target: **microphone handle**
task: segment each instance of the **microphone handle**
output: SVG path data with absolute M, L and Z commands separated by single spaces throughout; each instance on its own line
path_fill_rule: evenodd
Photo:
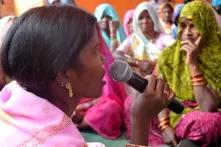
M 145 89 L 146 85 L 147 87 L 148 82 L 149 81 L 145 79 L 134 72 L 133 73 L 129 81 L 127 81 L 127 84 L 131 86 L 141 93 L 143 93 Z
M 171 102 L 170 101 L 167 107 L 168 108 L 177 114 L 183 113 L 181 112 L 184 110 L 184 106 L 181 102 L 176 99 L 176 97 L 172 99 Z
M 145 79 L 134 72 L 133 73 L 129 81 L 127 81 L 127 84 L 131 86 L 135 89 L 141 93 L 143 93 L 148 83 L 148 80 Z M 174 98 L 175 99 L 172 99 L 169 103 L 167 107 L 168 108 L 174 112 L 178 114 L 182 113 L 182 112 L 184 109 L 184 105 L 180 102 Z

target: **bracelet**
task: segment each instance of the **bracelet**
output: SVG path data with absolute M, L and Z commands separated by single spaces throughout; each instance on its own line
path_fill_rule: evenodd
M 159 122 L 161 122 L 169 120 L 170 119 L 166 116 L 167 117 L 159 118 Z
M 199 73 L 195 74 L 195 75 L 191 77 L 191 81 L 193 86 L 199 86 L 207 84 L 206 83 L 206 82 L 205 78 L 204 78 L 202 73 Z
M 170 126 L 169 120 L 166 116 L 165 118 L 160 119 L 160 123 L 158 127 L 159 128 L 161 132 L 169 126 Z
M 126 144 L 125 147 L 149 147 L 147 146 L 134 144 Z
M 192 77 L 191 75 L 191 79 L 201 77 L 203 77 L 203 74 L 201 73 L 198 73 L 194 74 Z
M 200 77 L 198 78 L 193 78 L 191 79 L 192 83 L 197 82 L 205 81 L 204 77 Z
M 207 82 L 205 80 L 203 81 L 197 82 L 193 82 L 192 85 L 195 86 L 199 86 L 206 85 Z
M 162 132 L 170 125 L 168 124 L 165 125 L 161 127 L 160 128 L 161 133 Z

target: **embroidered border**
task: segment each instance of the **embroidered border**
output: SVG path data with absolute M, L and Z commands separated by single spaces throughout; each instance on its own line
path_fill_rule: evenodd
M 46 139 L 54 135 L 59 133 L 60 131 L 64 129 L 71 124 L 72 124 L 72 123 L 71 119 L 64 115 L 61 121 L 56 124 L 48 126 L 40 130 L 35 133 L 34 133 L 33 137 L 25 141 L 16 147 L 34 147 L 36 146 L 44 143 Z

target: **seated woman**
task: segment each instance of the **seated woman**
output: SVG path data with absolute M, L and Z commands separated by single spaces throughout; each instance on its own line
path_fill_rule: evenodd
M 174 9 L 173 4 L 168 2 L 165 2 L 161 4 L 159 8 L 159 10 L 160 22 L 162 26 L 165 33 L 171 35 L 172 35 L 172 30 L 175 26 L 172 17 L 173 19 L 173 15 Z
M 133 26 L 134 33 L 121 44 L 114 54 L 115 54 L 115 57 L 120 59 L 127 60 L 131 65 L 136 66 L 138 67 L 137 71 L 144 75 L 148 73 L 152 73 L 156 61 L 160 53 L 160 50 L 167 45 L 171 44 L 173 42 L 173 38 L 171 36 L 162 34 L 162 28 L 160 24 L 159 19 L 156 13 L 150 4 L 151 3 L 145 2 L 141 2 L 136 8 L 134 13 Z
M 100 53 L 100 46 L 98 37 L 96 17 L 78 8 L 70 6 L 50 6 L 48 7 L 39 7 L 31 9 L 20 16 L 10 28 L 2 44 L 1 64 L 6 74 L 15 81 L 6 85 L 0 93 L 0 142 L 1 146 L 42 146 L 46 147 L 57 146 L 71 146 L 76 147 L 87 146 L 83 138 L 76 127 L 72 122 L 71 118 L 76 107 L 82 97 L 100 97 L 104 83 L 102 79 L 104 75 L 103 62 L 103 57 Z M 147 145 L 145 139 L 149 131 L 149 124 L 150 119 L 165 107 L 168 102 L 169 98 L 163 91 L 169 92 L 169 88 L 164 81 L 153 76 L 149 77 L 149 84 L 146 88 L 143 94 L 139 94 L 132 106 L 131 118 L 133 123 L 132 128 L 132 143 L 136 144 Z M 150 102 L 152 105 L 147 107 Z
M 219 146 L 221 137 L 221 114 L 218 110 L 218 106 L 220 105 L 221 97 L 221 83 L 220 85 L 221 77 L 220 71 L 221 55 L 221 34 L 210 5 L 201 0 L 195 0 L 185 5 L 181 12 L 180 16 L 178 38 L 175 44 L 165 49 L 159 59 L 158 64 L 159 74 L 161 74 L 168 83 L 171 89 L 175 92 L 177 97 L 183 102 L 186 107 L 183 113 L 178 115 L 164 110 L 159 115 L 159 127 L 162 133 L 163 138 L 166 143 L 171 143 L 175 144 L 176 140 L 181 141 L 188 140 L 199 146 Z
M 131 9 L 127 11 L 124 16 L 123 23 L 124 30 L 126 37 L 129 37 L 133 32 L 133 24 L 132 26 L 133 19 L 134 11 L 135 10 Z
M 95 12 L 94 14 L 97 19 L 98 22 L 101 29 L 103 39 L 105 40 L 106 44 L 111 51 L 112 52 L 114 52 L 118 45 L 124 41 L 125 37 L 125 35 L 122 27 L 120 24 L 119 18 L 116 11 L 115 10 L 111 5 L 107 3 L 103 3 L 96 7 Z

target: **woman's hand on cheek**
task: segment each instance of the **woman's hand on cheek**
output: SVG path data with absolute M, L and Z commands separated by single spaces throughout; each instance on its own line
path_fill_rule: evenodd
M 198 64 L 198 55 L 201 49 L 200 47 L 201 41 L 201 37 L 200 35 L 194 43 L 192 40 L 186 40 L 181 42 L 181 49 L 179 50 L 184 51 L 186 52 L 186 63 L 190 65 L 193 64 L 195 65 Z

